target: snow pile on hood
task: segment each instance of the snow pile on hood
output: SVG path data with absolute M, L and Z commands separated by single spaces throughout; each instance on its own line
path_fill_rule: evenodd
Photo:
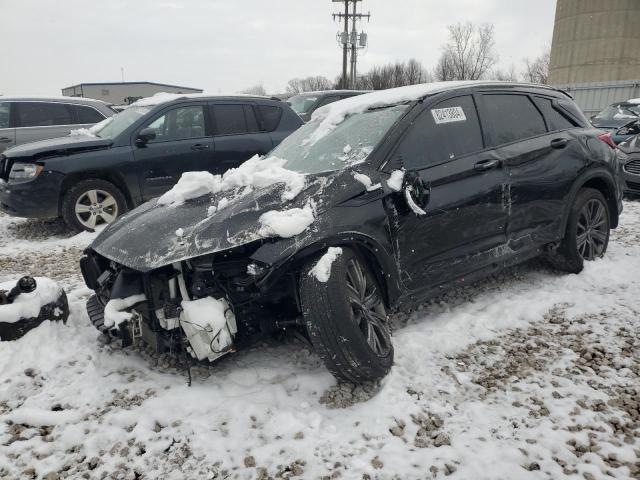
M 98 132 L 107 125 L 113 121 L 113 117 L 108 117 L 100 122 L 87 129 L 87 128 L 74 129 L 70 130 L 69 135 L 72 136 L 80 136 L 93 137 L 91 138 L 97 137 L 96 133 Z
M 296 208 L 280 211 L 271 210 L 265 213 L 260 216 L 259 220 L 261 227 L 258 234 L 263 237 L 267 237 L 278 236 L 284 238 L 292 237 L 301 233 L 309 227 L 314 222 L 314 214 L 312 205 L 308 204 L 302 208 Z
M 354 179 L 364 185 L 367 191 L 373 191 L 378 189 L 382 187 L 380 183 L 374 184 L 376 185 L 373 184 L 371 179 L 367 175 L 360 173 L 354 172 L 353 175 Z
M 313 268 L 309 271 L 309 275 L 315 277 L 319 282 L 325 283 L 329 280 L 331 273 L 331 267 L 333 263 L 342 253 L 342 248 L 338 247 L 330 247 L 326 253 L 321 257 Z
M 106 305 L 104 311 L 104 325 L 109 328 L 116 326 L 131 318 L 131 313 L 124 311 L 136 304 L 146 300 L 146 296 L 143 294 L 138 294 L 122 299 L 111 299 Z
M 319 127 L 304 141 L 313 145 L 333 130 L 349 116 L 363 112 L 369 109 L 397 104 L 417 100 L 428 95 L 455 88 L 474 85 L 479 82 L 469 81 L 452 81 L 450 82 L 438 82 L 409 86 L 377 91 L 367 94 L 356 96 L 324 106 L 315 111 L 312 116 L 312 121 L 320 123 Z
M 0 305 L 0 322 L 9 323 L 15 323 L 22 319 L 25 319 L 38 317 L 41 308 L 46 305 L 57 301 L 63 290 L 57 283 L 50 279 L 45 277 L 36 277 L 36 289 L 30 293 L 22 293 L 15 298 L 12 304 L 4 305 Z M 16 285 L 16 281 L 0 282 L 0 290 L 10 291 Z
M 391 174 L 389 178 L 386 182 L 389 187 L 394 191 L 399 192 L 402 188 L 404 177 L 404 170 L 394 170 Z
M 303 174 L 283 168 L 286 160 L 275 157 L 262 158 L 256 155 L 238 167 L 229 170 L 222 175 L 214 175 L 208 172 L 185 172 L 176 185 L 158 199 L 158 205 L 179 205 L 190 199 L 197 198 L 206 194 L 211 194 L 243 187 L 256 188 L 262 188 L 279 183 L 286 184 L 282 197 L 283 202 L 292 200 L 305 188 L 305 178 Z

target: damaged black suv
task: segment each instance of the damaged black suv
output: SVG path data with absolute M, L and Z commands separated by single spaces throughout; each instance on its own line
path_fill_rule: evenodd
M 446 82 L 377 92 L 337 102 L 318 111 L 311 122 L 287 138 L 265 159 L 255 158 L 221 176 L 191 171 L 168 193 L 134 210 L 107 227 L 87 250 L 80 265 L 87 285 L 96 292 L 87 303 L 91 322 L 108 338 L 127 344 L 143 342 L 161 351 L 186 352 L 195 360 L 212 360 L 232 350 L 254 332 L 294 329 L 307 337 L 334 376 L 356 383 L 383 378 L 393 363 L 393 347 L 386 311 L 397 306 L 411 306 L 460 283 L 472 281 L 542 254 L 561 270 L 579 273 L 585 260 L 600 258 L 606 251 L 610 229 L 616 227 L 621 208 L 620 168 L 614 151 L 564 92 L 541 86 L 488 82 Z

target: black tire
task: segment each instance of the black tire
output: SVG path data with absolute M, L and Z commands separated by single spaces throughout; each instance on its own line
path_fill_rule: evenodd
M 67 190 L 64 196 L 62 204 L 62 216 L 68 227 L 76 231 L 92 231 L 99 225 L 110 222 L 127 211 L 127 203 L 124 195 L 117 187 L 110 182 L 100 179 L 86 179 L 80 181 Z M 90 192 L 96 192 L 96 204 L 90 200 Z M 94 210 L 85 212 L 76 212 L 76 208 L 80 207 Z M 94 223 L 93 228 L 91 224 L 92 219 Z M 106 205 L 107 200 L 110 204 Z
M 303 314 L 310 339 L 316 351 L 332 374 L 339 379 L 358 384 L 375 381 L 385 376 L 391 368 L 393 361 L 393 347 L 382 291 L 377 280 L 364 260 L 353 249 L 343 248 L 342 253 L 332 264 L 329 280 L 323 283 L 310 273 L 316 262 L 315 260 L 308 263 L 302 272 L 300 282 L 300 295 Z M 359 266 L 365 285 L 359 292 L 353 285 L 353 278 L 358 276 L 356 270 Z
M 555 252 L 548 256 L 550 263 L 559 270 L 571 273 L 579 273 L 583 268 L 585 260 L 589 261 L 603 256 L 607 249 L 609 238 L 611 221 L 608 203 L 600 191 L 589 188 L 584 188 L 578 192 L 568 218 L 565 234 L 560 246 Z
M 87 301 L 86 306 L 87 311 L 90 321 L 93 325 L 100 333 L 107 334 L 108 332 L 108 328 L 104 326 L 104 306 L 101 302 L 96 295 L 91 295 Z

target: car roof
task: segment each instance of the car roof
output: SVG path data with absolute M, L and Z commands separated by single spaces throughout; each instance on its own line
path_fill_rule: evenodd
M 149 97 L 143 98 L 131 104 L 130 106 L 155 106 L 167 104 L 174 102 L 188 100 L 249 100 L 247 99 L 255 100 L 281 102 L 281 100 L 275 97 L 241 94 L 181 94 L 159 93 Z
M 109 105 L 109 103 L 100 100 L 82 97 L 51 96 L 35 96 L 31 95 L 27 96 L 0 96 L 0 101 L 44 101 L 58 103 L 92 104 L 96 104 Z
M 373 92 L 370 90 L 324 90 L 320 91 L 312 91 L 302 92 L 293 96 L 310 96 L 315 95 L 315 96 L 335 94 L 352 94 L 356 95 L 359 94 L 363 94 Z

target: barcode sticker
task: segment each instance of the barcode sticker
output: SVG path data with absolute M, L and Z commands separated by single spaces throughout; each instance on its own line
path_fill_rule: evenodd
M 437 124 L 449 123 L 454 122 L 466 121 L 466 117 L 462 107 L 458 106 L 454 107 L 451 107 L 439 109 L 432 109 L 431 112 L 436 123 Z

